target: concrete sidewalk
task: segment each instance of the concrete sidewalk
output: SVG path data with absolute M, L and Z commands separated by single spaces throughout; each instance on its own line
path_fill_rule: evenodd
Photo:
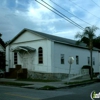
M 46 86 L 55 86 L 53 87 L 60 88 L 68 86 L 64 84 L 64 82 L 59 81 L 61 82 L 37 82 L 23 81 L 17 81 L 16 79 L 12 79 L 0 78 L 0 82 L 11 82 L 20 83 L 29 84 L 31 85 L 26 85 L 21 87 L 33 88 L 37 88 L 36 89 Z
M 37 82 L 23 81 L 17 81 L 16 79 L 12 79 L 0 78 L 0 82 L 9 82 L 22 83 L 26 84 L 25 86 L 21 86 L 25 88 L 30 88 L 39 89 L 45 86 L 52 86 L 56 88 L 62 88 L 66 87 L 77 86 L 77 84 L 70 85 L 69 83 L 69 85 L 65 84 L 64 85 L 65 81 L 53 82 Z M 70 80 L 70 82 L 79 82 L 87 80 L 90 80 L 90 78 L 85 79 L 84 80 L 82 79 L 78 79 Z M 91 82 L 87 82 L 89 83 L 93 83 L 95 81 L 89 81 Z M 82 84 L 81 82 L 80 86 Z M 26 85 L 28 84 L 30 84 L 30 85 Z M 78 85 L 79 85 L 79 84 L 78 83 Z

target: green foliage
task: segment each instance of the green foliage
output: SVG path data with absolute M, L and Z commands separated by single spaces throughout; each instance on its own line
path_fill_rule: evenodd
M 76 38 L 80 39 L 77 41 L 82 42 L 83 42 L 87 44 L 88 47 L 91 48 L 90 46 L 94 47 L 90 44 L 92 44 L 93 40 L 95 37 L 95 32 L 98 28 L 95 26 L 91 26 L 93 27 L 86 27 L 82 33 L 80 32 L 79 32 L 75 35 L 75 39 Z
M 93 39 L 93 47 L 95 47 L 99 49 L 100 49 L 100 36 Z M 83 37 L 79 42 L 78 40 L 78 44 L 81 42 L 85 43 L 85 45 L 86 43 L 88 47 L 89 45 L 89 38 L 85 37 Z
M 93 40 L 93 46 L 99 49 L 100 49 L 100 36 L 99 36 Z
M 79 38 L 78 42 L 79 41 L 82 42 L 83 40 L 81 39 L 84 39 L 86 44 L 87 44 L 88 48 L 90 51 L 91 65 L 92 68 L 92 53 L 93 45 L 93 41 L 96 36 L 95 37 L 95 32 L 98 28 L 95 26 L 91 26 L 93 27 L 86 27 L 82 33 L 78 32 L 75 36 L 75 38 Z M 92 74 L 93 70 L 94 69 L 89 70 L 90 72 L 91 81 L 93 78 L 93 72 Z M 86 40 L 87 40 L 87 41 L 86 42 Z M 92 70 L 92 71 L 91 72 L 91 70 Z

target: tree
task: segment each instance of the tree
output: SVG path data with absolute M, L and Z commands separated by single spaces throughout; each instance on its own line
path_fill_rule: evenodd
M 95 33 L 98 28 L 99 27 L 93 26 L 91 27 L 86 27 L 81 34 L 81 32 L 78 32 L 75 36 L 75 38 L 79 38 L 80 39 L 76 42 L 78 43 L 82 42 L 82 39 L 86 39 L 87 41 L 87 43 L 86 43 L 88 48 L 90 51 L 90 57 L 91 61 L 90 59 L 91 63 L 90 64 L 91 68 L 91 72 L 90 77 L 92 81 L 93 77 L 92 66 L 93 65 L 92 62 L 92 56 L 93 44 L 93 40 L 96 36 Z M 87 40 L 87 39 L 88 39 L 89 40 Z
M 95 47 L 99 49 L 100 49 L 100 36 L 99 36 L 93 39 L 93 47 Z M 87 37 L 83 37 L 81 40 L 82 42 L 86 44 L 89 43 L 89 39 Z
M 100 49 L 100 36 L 98 36 L 98 37 L 94 39 L 93 46 L 99 49 Z

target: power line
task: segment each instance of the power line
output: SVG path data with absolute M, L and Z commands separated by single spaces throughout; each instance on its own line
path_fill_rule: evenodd
M 71 21 L 78 26 L 82 28 L 84 28 L 72 20 L 62 13 L 47 3 L 43 0 L 40 1 L 42 1 L 50 7 L 65 17 L 69 20 Z
M 87 22 L 81 19 L 75 15 L 65 9 L 56 3 L 54 1 L 50 0 L 51 2 L 60 8 L 69 13 L 78 19 L 86 23 L 87 24 L 92 25 Z
M 74 22 L 74 21 L 70 19 L 66 16 L 54 8 L 44 1 L 42 0 L 40 1 L 42 1 L 47 5 L 45 5 L 37 0 L 34 0 L 45 7 L 56 14 L 69 22 L 74 25 L 83 30 L 84 30 L 84 28 L 78 24 Z M 50 7 L 45 6 L 48 5 Z M 51 7 L 53 9 L 48 8 Z
M 100 4 L 99 6 L 94 0 L 91 0 L 92 2 L 100 8 Z
M 97 16 L 93 14 L 87 10 L 78 5 L 74 2 L 70 0 L 68 0 L 74 4 L 78 7 L 87 12 L 93 16 L 99 19 L 100 19 L 100 17 Z

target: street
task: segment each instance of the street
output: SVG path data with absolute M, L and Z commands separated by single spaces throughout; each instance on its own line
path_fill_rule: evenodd
M 60 89 L 52 91 L 53 90 L 41 90 L 29 89 L 16 87 L 6 86 L 1 86 L 0 84 L 0 100 L 85 100 L 83 99 L 87 100 L 91 100 L 90 95 L 90 94 L 94 89 L 96 92 L 96 93 L 100 92 L 100 83 L 93 83 L 95 84 L 85 85 L 87 86 L 82 86 L 71 88 Z

